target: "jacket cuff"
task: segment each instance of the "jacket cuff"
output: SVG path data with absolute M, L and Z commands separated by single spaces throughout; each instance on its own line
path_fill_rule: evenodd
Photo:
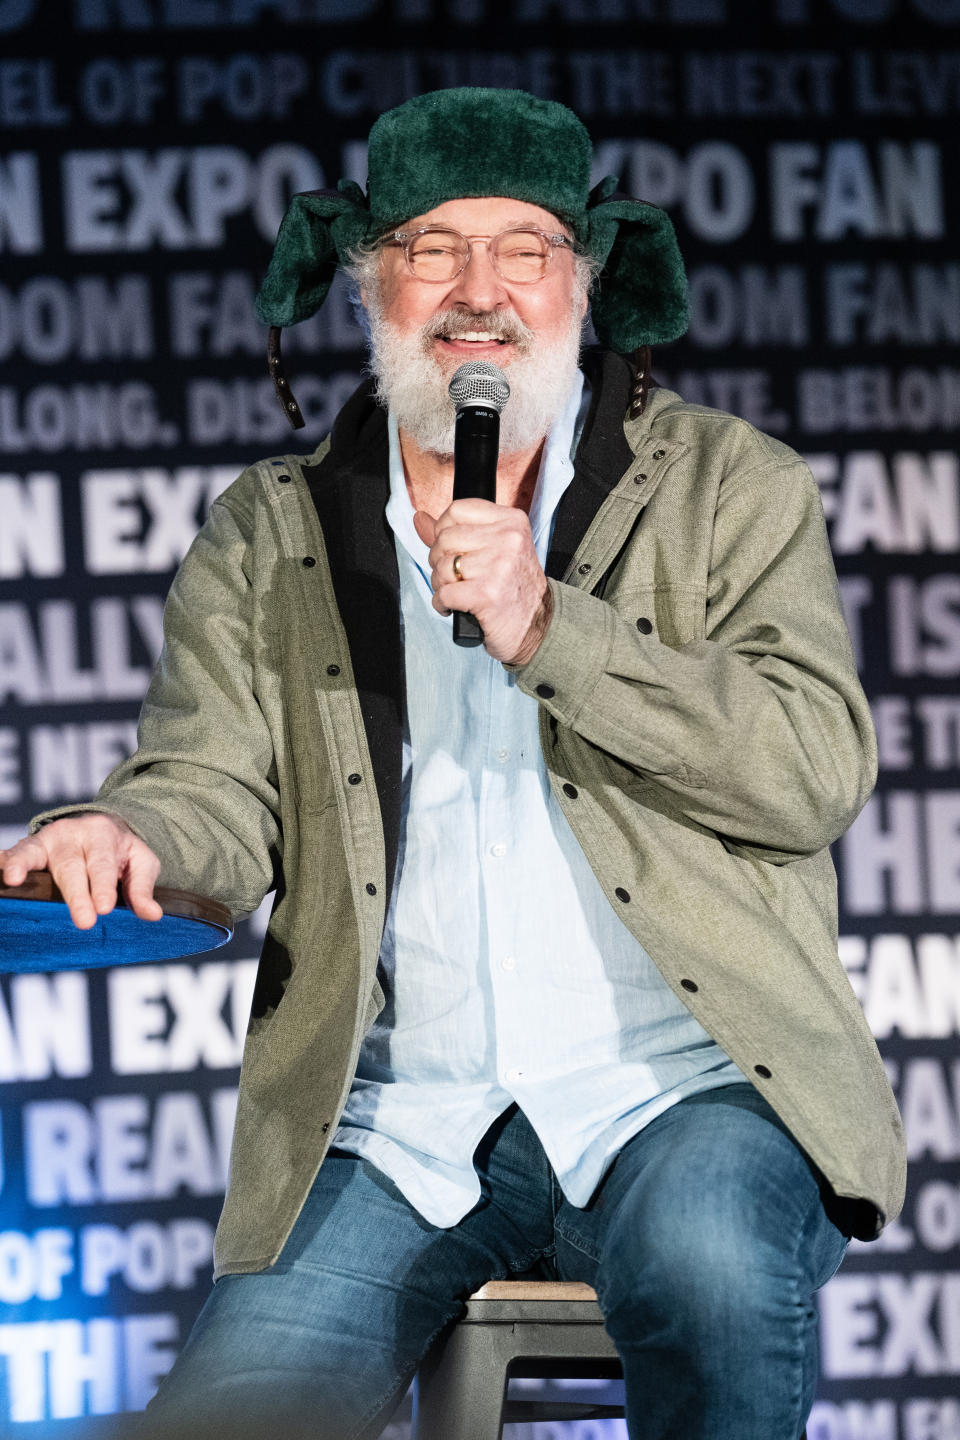
M 605 602 L 572 586 L 550 579 L 554 613 L 541 643 L 530 662 L 515 670 L 518 686 L 538 701 L 564 725 L 571 726 L 606 671 L 615 632 L 616 616 Z
M 32 836 L 47 824 L 66 818 L 87 813 L 92 814 L 108 814 L 120 819 L 126 819 L 121 813 L 108 805 L 87 802 L 83 803 L 60 806 L 38 814 L 31 819 L 28 826 L 28 833 Z
M 66 805 L 42 812 L 31 819 L 28 826 L 28 833 L 34 836 L 43 826 L 58 820 L 84 814 L 103 814 L 124 822 L 136 836 L 157 853 L 157 844 L 161 834 L 155 818 L 152 826 L 150 808 L 134 804 L 124 805 L 95 800 L 90 802 Z

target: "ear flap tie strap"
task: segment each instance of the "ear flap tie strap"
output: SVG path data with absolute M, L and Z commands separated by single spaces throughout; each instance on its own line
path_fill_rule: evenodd
M 629 409 L 629 419 L 636 419 L 643 415 L 646 407 L 651 379 L 651 348 L 646 345 L 637 348 L 632 356 L 635 372 Z
M 269 328 L 267 349 L 268 357 L 268 365 L 277 397 L 289 422 L 294 429 L 304 428 L 305 422 L 302 413 L 295 399 L 283 369 L 281 342 L 282 327 L 274 325 Z

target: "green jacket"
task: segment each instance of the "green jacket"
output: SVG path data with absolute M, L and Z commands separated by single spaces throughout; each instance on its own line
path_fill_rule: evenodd
M 558 510 L 548 570 L 556 610 L 544 642 L 517 682 L 540 703 L 540 737 L 552 788 L 611 904 L 655 961 L 670 986 L 772 1104 L 839 1196 L 858 1201 L 850 1229 L 869 1237 L 900 1210 L 906 1177 L 902 1126 L 877 1051 L 836 954 L 836 882 L 827 846 L 852 822 L 874 783 L 874 738 L 842 616 L 815 482 L 796 454 L 739 420 L 655 390 L 641 419 L 626 418 L 631 373 L 622 358 L 607 354 L 594 375 L 594 395 L 572 482 Z M 386 420 L 362 386 L 316 453 L 256 463 L 218 498 L 174 581 L 165 611 L 166 643 L 142 710 L 138 752 L 109 777 L 91 808 L 121 815 L 162 859 L 161 883 L 200 891 L 245 914 L 277 886 L 244 1055 L 229 1188 L 216 1240 L 216 1274 L 262 1269 L 278 1257 L 325 1154 L 349 1090 L 362 1037 L 383 998 L 375 974 L 399 831 L 403 678 L 396 558 L 387 520 Z M 34 827 L 77 806 L 36 817 Z

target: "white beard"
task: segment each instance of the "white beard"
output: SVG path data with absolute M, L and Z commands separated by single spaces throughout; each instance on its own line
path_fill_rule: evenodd
M 562 412 L 573 385 L 579 360 L 582 325 L 578 304 L 572 307 L 568 332 L 552 343 L 538 342 L 536 334 L 513 315 L 502 312 L 438 312 L 415 332 L 398 330 L 383 319 L 375 296 L 367 301 L 370 338 L 370 369 L 375 379 L 377 399 L 396 416 L 398 424 L 422 450 L 450 458 L 454 451 L 455 410 L 447 388 L 454 372 L 469 356 L 437 357 L 431 345 L 437 334 L 480 329 L 513 342 L 516 356 L 502 366 L 510 384 L 510 397 L 501 415 L 500 453 L 511 454 L 536 447 Z

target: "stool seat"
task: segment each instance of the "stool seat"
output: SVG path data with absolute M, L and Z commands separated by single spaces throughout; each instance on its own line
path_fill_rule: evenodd
M 99 917 L 89 930 L 79 930 L 72 922 L 68 907 L 48 871 L 30 871 L 22 884 L 15 887 L 0 883 L 0 973 L 47 972 L 68 969 L 89 969 L 176 958 L 205 952 L 226 944 L 233 935 L 233 917 L 221 903 L 207 897 L 179 889 L 155 887 L 154 896 L 164 912 L 158 921 L 141 920 L 129 907 L 121 890 L 114 911 Z
M 511 1281 L 488 1281 L 470 1296 L 468 1301 L 547 1301 L 584 1302 L 595 1305 L 598 1301 L 594 1288 L 582 1282 L 567 1282 L 515 1280 Z

